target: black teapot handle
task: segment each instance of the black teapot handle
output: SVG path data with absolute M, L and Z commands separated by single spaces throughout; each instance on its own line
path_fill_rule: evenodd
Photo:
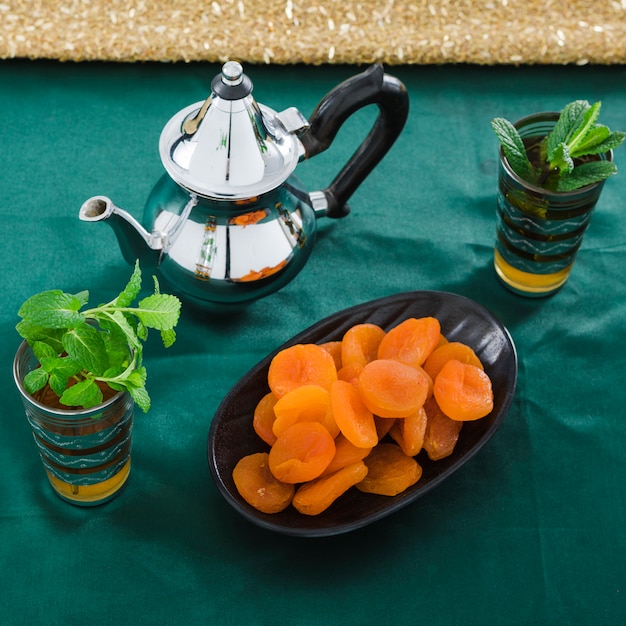
M 379 113 L 370 132 L 343 168 L 328 187 L 322 193 L 326 196 L 327 206 L 325 215 L 332 218 L 345 217 L 349 212 L 348 199 L 386 154 L 402 131 L 408 117 L 409 103 L 407 91 L 403 83 L 396 78 L 385 73 L 382 65 L 376 63 L 363 72 L 344 81 L 328 93 L 316 107 L 309 120 L 310 126 L 300 138 L 305 150 L 306 158 L 310 158 L 326 150 L 331 144 L 340 128 L 347 118 L 358 110 L 370 104 L 377 104 Z

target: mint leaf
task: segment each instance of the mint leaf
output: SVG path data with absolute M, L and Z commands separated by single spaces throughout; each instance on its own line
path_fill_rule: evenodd
M 591 154 L 595 147 L 602 144 L 611 134 L 609 128 L 603 125 L 596 125 L 596 127 L 590 130 L 586 135 L 579 143 L 577 147 L 571 152 L 572 157 Z
M 135 387 L 129 386 L 128 390 L 131 396 L 136 403 L 142 410 L 145 414 L 150 409 L 151 403 L 148 393 L 144 387 Z
M 566 143 L 568 137 L 577 126 L 581 118 L 590 107 L 589 103 L 584 100 L 577 100 L 566 105 L 561 111 L 558 119 L 554 127 L 548 136 L 546 141 L 548 160 L 551 161 L 554 159 L 554 152 L 559 144 Z
M 145 385 L 147 378 L 147 372 L 145 367 L 139 367 L 128 376 L 128 380 L 134 387 L 141 387 Z
M 148 338 L 148 329 L 143 323 L 139 322 L 137 325 L 137 335 L 142 341 L 146 341 Z
M 118 364 L 106 370 L 102 376 L 102 379 L 106 381 L 111 387 L 112 380 L 123 376 L 126 371 L 128 366 L 124 366 L 123 364 Z
M 74 297 L 81 301 L 81 308 L 87 304 L 88 303 L 89 295 L 89 291 L 85 290 L 81 291 L 74 295 Z
M 523 141 L 518 131 L 510 122 L 503 118 L 495 118 L 490 122 L 493 128 L 500 141 L 505 156 L 514 172 L 521 177 L 528 180 L 532 173 L 533 168 L 527 156 Z
M 613 163 L 608 161 L 594 161 L 582 164 L 574 169 L 571 173 L 564 174 L 558 181 L 557 191 L 563 192 L 570 191 L 601 181 L 616 173 L 617 169 Z
M 88 324 L 83 324 L 69 330 L 63 337 L 63 345 L 67 353 L 78 362 L 82 363 L 84 369 L 97 375 L 101 375 L 109 366 L 109 360 L 104 341 L 99 331 L 94 327 Z
M 42 357 L 40 361 L 42 368 L 49 373 L 55 371 L 60 371 L 67 372 L 67 376 L 72 376 L 82 370 L 82 364 L 69 356 L 54 356 Z
M 557 191 L 562 192 L 572 191 L 601 181 L 616 173 L 617 169 L 613 163 L 606 161 L 593 162 L 585 163 L 577 167 L 570 173 L 564 174 L 558 181 Z
M 60 397 L 64 392 L 68 385 L 68 383 L 71 377 L 70 376 L 66 376 L 61 373 L 57 371 L 55 371 L 49 375 L 49 384 L 53 391 Z
M 77 407 L 90 408 L 102 403 L 103 399 L 102 393 L 94 379 L 86 379 L 71 386 L 64 391 L 60 398 L 60 402 L 66 406 Z
M 578 125 L 570 131 L 566 140 L 571 152 L 576 152 L 579 144 L 583 141 L 586 136 L 593 128 L 596 122 L 600 112 L 601 104 L 600 102 L 596 102 L 579 117 Z
M 128 283 L 123 291 L 119 295 L 114 302 L 115 306 L 123 308 L 131 305 L 131 304 L 139 294 L 141 289 L 141 272 L 138 261 L 136 261 L 133 273 Z
M 79 373 L 82 369 L 82 364 L 69 357 L 48 357 L 41 360 L 41 365 L 49 374 L 49 384 L 53 391 L 60 397 L 67 386 L 70 379 Z
M 114 340 L 126 343 L 128 353 L 128 347 L 135 349 L 141 349 L 141 342 L 136 329 L 137 323 L 131 323 L 130 316 L 118 310 L 111 313 L 107 314 L 106 318 L 102 318 L 103 324 L 106 320 L 106 326 L 109 330 L 109 333 Z
M 171 347 L 174 343 L 176 339 L 176 333 L 174 329 L 164 330 L 160 331 L 163 345 L 167 348 Z
M 114 389 L 122 391 L 128 391 L 133 399 L 144 412 L 148 411 L 151 405 L 150 398 L 145 387 L 147 375 L 145 367 L 140 366 L 122 378 L 119 376 L 114 380 L 108 381 L 108 384 Z
M 61 340 L 63 332 L 62 329 L 47 329 L 33 324 L 26 320 L 21 320 L 16 326 L 17 331 L 31 346 L 36 342 L 46 343 L 53 349 L 56 354 L 60 353 L 63 349 Z
M 30 344 L 34 354 L 38 361 L 40 362 L 47 357 L 57 357 L 59 351 L 55 349 L 46 342 L 40 341 L 35 340 Z
M 158 280 L 154 276 L 154 293 L 132 306 L 141 291 L 141 272 L 138 261 L 124 290 L 111 302 L 86 310 L 89 292 L 82 291 L 74 295 L 57 290 L 46 291 L 31 297 L 20 307 L 19 314 L 22 319 L 16 326 L 17 331 L 31 346 L 41 366 L 36 372 L 27 375 L 32 393 L 48 383 L 66 406 L 92 407 L 102 402 L 102 393 L 97 382 L 107 383 L 113 390 L 127 390 L 143 410 L 149 410 L 150 399 L 145 387 L 146 371 L 142 361 L 143 343 L 148 337 L 148 328 L 159 329 L 165 347 L 170 347 L 176 339 L 174 328 L 179 320 L 181 303 L 176 297 L 160 293 Z
M 574 168 L 574 162 L 570 155 L 569 146 L 565 143 L 560 143 L 554 151 L 554 157 L 550 163 L 551 169 L 557 169 L 561 172 L 571 172 Z
M 33 326 L 51 329 L 58 329 L 71 327 L 84 321 L 84 315 L 78 311 L 82 306 L 82 299 L 73 295 L 65 293 L 59 290 L 52 290 L 39 293 L 26 300 L 19 310 L 17 314 Z
M 174 296 L 163 294 L 155 294 L 145 298 L 139 302 L 139 308 L 136 312 L 137 317 L 146 327 L 161 330 L 168 330 L 173 328 L 178 322 L 180 311 L 180 301 Z
M 626 133 L 617 131 L 610 133 L 608 137 L 600 143 L 587 148 L 585 153 L 586 155 L 603 154 L 618 147 L 623 141 L 626 136 Z
M 44 387 L 48 381 L 48 373 L 44 369 L 39 367 L 31 371 L 24 377 L 23 382 L 24 387 L 28 393 L 33 394 L 35 393 Z
M 109 365 L 103 376 L 111 376 L 107 372 L 112 369 L 119 369 L 120 371 L 124 371 L 131 361 L 131 355 L 128 344 L 112 337 L 110 334 L 106 333 L 103 337 L 105 345 L 105 349 L 108 355 Z

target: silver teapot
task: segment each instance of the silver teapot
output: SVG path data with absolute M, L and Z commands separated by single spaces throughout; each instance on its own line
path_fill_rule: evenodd
M 385 73 L 381 65 L 375 65 L 335 87 L 321 100 L 308 121 L 295 107 L 279 112 L 256 102 L 252 95 L 253 85 L 238 62 L 225 62 L 220 73 L 213 79 L 209 98 L 188 106 L 172 117 L 162 131 L 159 143 L 160 156 L 166 172 L 148 196 L 142 224 L 106 196 L 93 196 L 81 206 L 78 217 L 86 222 L 107 222 L 113 228 L 126 261 L 132 264 L 139 258 L 142 266 L 156 272 L 180 297 L 203 304 L 245 304 L 276 291 L 293 279 L 309 258 L 315 239 L 318 217 L 341 218 L 349 213 L 348 199 L 388 151 L 405 126 L 409 107 L 407 90 L 399 80 Z M 376 104 L 379 110 L 371 131 L 327 189 L 307 192 L 293 173 L 298 163 L 327 150 L 347 117 L 368 104 Z

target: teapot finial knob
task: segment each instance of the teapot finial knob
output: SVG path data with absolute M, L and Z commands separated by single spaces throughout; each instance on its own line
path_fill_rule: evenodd
M 251 80 L 245 75 L 241 63 L 234 61 L 227 61 L 222 67 L 221 73 L 214 78 L 211 85 L 213 94 L 217 95 L 224 100 L 231 101 L 242 99 L 251 94 L 253 87 Z
M 243 69 L 242 65 L 238 62 L 234 61 L 228 61 L 223 65 L 222 70 L 222 80 L 223 82 L 232 86 L 237 85 L 241 83 L 243 79 Z

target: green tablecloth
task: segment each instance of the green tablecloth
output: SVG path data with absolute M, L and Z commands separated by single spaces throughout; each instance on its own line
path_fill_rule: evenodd
M 103 192 L 139 218 L 151 187 L 162 173 L 157 147 L 159 132 L 173 112 L 204 98 L 218 66 L 157 64 L 116 65 L 10 61 L 0 64 L 0 213 L 2 220 L 1 406 L 0 495 L 1 621 L 6 624 L 505 624 L 617 624 L 626 621 L 624 353 L 626 342 L 626 230 L 624 223 L 626 173 L 609 180 L 567 286 L 551 299 L 529 300 L 510 294 L 497 283 L 492 267 L 497 145 L 488 121 L 497 114 L 513 119 L 537 110 L 559 108 L 574 98 L 602 99 L 604 121 L 614 129 L 626 129 L 625 67 L 399 67 L 392 72 L 406 83 L 412 101 L 409 123 L 393 150 L 351 199 L 352 213 L 342 221 L 320 220 L 318 241 L 306 268 L 289 286 L 235 316 L 208 317 L 193 307 L 184 307 L 177 344 L 167 353 L 157 345 L 146 350 L 153 410 L 135 417 L 132 478 L 121 497 L 102 507 L 84 510 L 61 502 L 49 489 L 12 379 L 11 364 L 19 339 L 14 330 L 17 307 L 31 293 L 56 286 L 72 292 L 89 286 L 95 302 L 109 299 L 130 274 L 110 229 L 78 221 L 78 208 L 87 197 Z M 416 289 L 446 290 L 471 297 L 495 313 L 510 330 L 519 351 L 519 381 L 514 403 L 500 430 L 478 455 L 438 488 L 396 514 L 352 534 L 304 541 L 264 531 L 243 519 L 222 499 L 211 479 L 206 456 L 207 435 L 215 409 L 230 387 L 255 363 L 290 336 L 337 310 L 378 297 Z M 249 67 L 258 100 L 278 110 L 294 105 L 307 116 L 327 90 L 356 71 L 346 67 L 262 67 Z M 299 176 L 312 190 L 326 185 L 359 140 L 362 125 L 357 120 L 342 131 L 329 151 L 298 167 Z M 626 160 L 623 146 L 615 155 L 618 166 Z

